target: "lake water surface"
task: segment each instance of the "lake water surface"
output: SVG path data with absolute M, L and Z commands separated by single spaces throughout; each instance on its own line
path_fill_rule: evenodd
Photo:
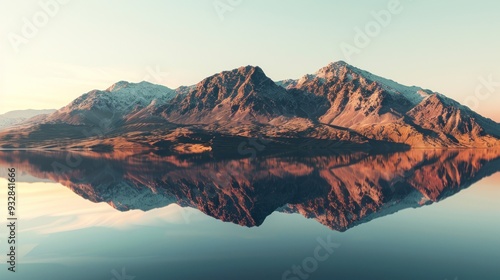
M 88 152 L 0 151 L 0 214 L 0 279 L 108 279 L 122 280 L 175 279 L 291 279 L 408 279 L 465 280 L 500 279 L 500 175 L 500 152 L 488 150 L 413 150 L 391 154 L 357 153 L 310 156 L 286 154 L 250 159 L 203 156 L 164 156 L 150 153 L 136 154 L 124 151 L 105 154 Z M 17 190 L 18 243 L 16 273 L 7 272 L 6 256 L 7 250 L 7 170 L 10 166 L 16 168 Z

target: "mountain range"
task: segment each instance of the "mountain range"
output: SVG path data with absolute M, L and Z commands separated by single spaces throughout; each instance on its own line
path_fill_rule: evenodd
M 40 110 L 26 109 L 28 110 L 17 110 L 8 112 L 0 115 L 0 130 L 3 129 L 15 126 L 15 125 L 20 124 L 34 117 L 41 116 L 55 112 L 56 110 L 52 109 Z
M 178 153 L 198 153 L 212 151 L 237 151 L 241 154 L 253 149 L 307 149 L 328 147 L 333 149 L 420 148 L 481 148 L 498 146 L 500 142 L 500 124 L 477 113 L 442 94 L 418 87 L 401 85 L 391 80 L 380 77 L 341 61 L 327 65 L 316 72 L 294 80 L 272 81 L 260 67 L 246 66 L 213 75 L 192 86 L 184 86 L 174 90 L 147 82 L 133 83 L 121 81 L 104 90 L 94 90 L 84 94 L 56 112 L 27 120 L 15 127 L 5 128 L 0 132 L 0 148 L 85 149 L 160 149 Z

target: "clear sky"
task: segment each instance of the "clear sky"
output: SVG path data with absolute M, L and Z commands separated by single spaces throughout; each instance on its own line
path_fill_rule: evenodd
M 244 65 L 258 65 L 274 80 L 299 77 L 311 73 L 333 61 L 343 60 L 358 67 L 407 85 L 417 85 L 440 92 L 472 107 L 481 114 L 500 121 L 500 113 L 497 108 L 500 101 L 500 18 L 498 14 L 500 2 L 495 0 L 475 1 L 425 1 L 395 0 L 348 1 L 262 0 L 157 0 L 143 1 L 121 0 L 66 0 L 61 4 L 55 0 L 0 1 L 0 113 L 17 109 L 60 108 L 78 96 L 93 89 L 103 89 L 120 80 L 137 81 L 146 80 L 173 88 L 183 85 L 191 85 L 212 74 Z M 363 39 L 358 30 L 368 31 L 368 41 Z M 350 45 L 351 55 L 341 50 Z M 377 24 L 373 11 L 381 17 Z

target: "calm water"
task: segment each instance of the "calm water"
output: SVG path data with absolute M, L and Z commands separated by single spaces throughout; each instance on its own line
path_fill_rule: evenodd
M 322 156 L 299 156 L 285 155 L 252 159 L 230 159 L 205 157 L 179 157 L 115 152 L 111 154 L 47 152 L 0 152 L 0 185 L 6 186 L 7 167 L 17 168 L 18 212 L 18 260 L 16 273 L 8 273 L 5 261 L 7 249 L 6 212 L 7 190 L 3 187 L 0 193 L 0 279 L 113 279 L 117 280 L 178 279 L 408 279 L 464 280 L 500 279 L 500 186 L 500 155 L 499 151 L 479 150 L 443 151 L 414 150 L 392 154 L 357 153 Z

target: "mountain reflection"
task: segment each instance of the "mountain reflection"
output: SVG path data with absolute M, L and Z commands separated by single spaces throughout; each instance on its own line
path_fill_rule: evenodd
M 350 154 L 321 156 L 290 156 L 249 159 L 215 159 L 207 156 L 187 157 L 161 156 L 153 154 L 138 154 L 119 152 L 105 154 L 86 152 L 0 151 L 0 166 L 5 167 L 15 167 L 19 171 L 41 179 L 49 179 L 64 185 L 80 196 L 94 202 L 106 202 L 120 211 L 139 209 L 146 211 L 176 203 L 184 207 L 192 207 L 220 220 L 250 227 L 261 225 L 267 216 L 276 211 L 295 213 L 314 219 L 333 230 L 344 231 L 359 224 L 408 208 L 415 208 L 445 199 L 485 177 L 500 170 L 500 151 L 492 150 L 410 150 L 410 151 L 387 154 L 354 153 Z

